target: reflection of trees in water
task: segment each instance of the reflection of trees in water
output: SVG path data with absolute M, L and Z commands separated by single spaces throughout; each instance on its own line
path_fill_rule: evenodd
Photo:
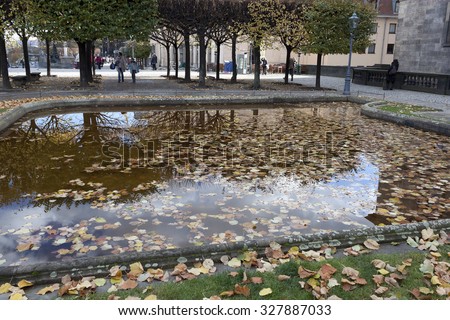
M 245 110 L 155 111 L 135 114 L 133 120 L 128 121 L 128 114 L 82 113 L 82 121 L 66 116 L 50 116 L 28 121 L 21 125 L 17 132 L 0 142 L 0 161 L 5 164 L 0 170 L 0 175 L 7 175 L 6 179 L 0 180 L 3 204 L 18 201 L 23 193 L 52 193 L 62 188 L 77 189 L 81 188 L 67 185 L 70 180 L 79 179 L 87 181 L 101 182 L 107 190 L 131 190 L 139 184 L 172 178 L 174 165 L 180 174 L 190 174 L 199 165 L 206 174 L 219 174 L 234 180 L 243 176 L 247 179 L 263 178 L 277 167 L 287 174 L 296 174 L 302 183 L 326 179 L 338 173 L 354 169 L 358 165 L 357 148 L 346 149 L 345 161 L 330 171 L 323 159 L 327 154 L 337 158 L 343 155 L 335 153 L 342 147 L 334 149 L 327 146 L 321 122 L 292 109 L 265 110 L 260 112 L 256 110 Z M 85 168 L 98 167 L 112 161 L 101 152 L 105 144 L 115 147 L 122 161 L 108 168 L 89 173 L 85 172 Z M 149 160 L 156 156 L 164 157 L 167 151 L 170 147 L 168 162 L 158 163 L 145 162 L 140 168 L 133 156 L 142 156 Z M 327 124 L 332 130 L 337 129 L 337 138 L 347 141 L 353 130 L 334 124 Z M 51 202 L 48 198 L 40 200 L 47 207 L 65 205 L 76 205 L 70 197 Z M 179 152 L 183 149 L 202 149 L 203 154 L 199 159 Z M 306 146 L 313 161 L 304 162 L 302 148 Z M 131 193 L 117 201 L 132 201 L 137 193 Z M 122 173 L 124 166 L 139 172 L 130 175 Z M 254 188 L 270 191 L 270 186 L 259 183 Z M 154 150 L 148 150 L 146 142 L 150 140 L 154 142 Z M 234 174 L 236 161 L 239 166 L 240 175 Z M 192 168 L 184 172 L 182 167 L 187 163 Z M 250 173 L 254 168 L 260 168 L 259 173 Z M 149 187 L 145 192 L 154 192 L 155 188 Z M 177 159 L 181 155 L 188 159 Z M 357 135 L 350 139 L 357 140 Z M 79 200 L 84 203 L 89 201 Z
M 143 134 L 145 139 L 150 137 L 164 139 L 170 138 L 170 134 L 184 132 L 186 129 L 192 133 L 212 133 L 219 132 L 222 128 L 230 125 L 234 120 L 234 110 L 229 111 L 211 110 L 188 111 L 153 111 L 140 114 L 138 118 L 131 126 L 131 130 L 141 136 Z
M 2 205 L 19 202 L 23 194 L 51 193 L 63 188 L 76 189 L 67 185 L 69 181 L 80 178 L 85 181 L 90 181 L 95 178 L 97 182 L 102 182 L 106 188 L 120 190 L 123 186 L 131 189 L 140 183 L 154 180 L 160 181 L 162 175 L 168 174 L 163 170 L 145 171 L 140 175 L 135 175 L 131 181 L 124 179 L 122 174 L 114 175 L 107 172 L 98 172 L 94 176 L 86 173 L 85 168 L 90 167 L 100 162 L 102 158 L 102 144 L 109 139 L 121 141 L 124 129 L 120 121 L 110 115 L 98 113 L 84 113 L 82 126 L 75 120 L 68 119 L 63 116 L 53 116 L 26 121 L 16 130 L 7 132 L 0 142 L 0 176 L 5 176 L 0 182 L 0 199 Z M 46 199 L 40 200 L 47 208 L 64 205 L 71 206 L 75 204 L 89 202 L 82 200 L 73 202 L 71 198 L 54 200 Z M 131 194 L 121 198 L 131 201 L 139 195 Z M 155 188 L 148 188 L 147 192 L 153 192 Z

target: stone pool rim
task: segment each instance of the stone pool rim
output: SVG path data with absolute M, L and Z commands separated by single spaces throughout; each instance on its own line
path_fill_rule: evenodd
M 363 243 L 366 239 L 372 239 L 380 243 L 405 242 L 408 237 L 421 236 L 421 231 L 430 228 L 437 233 L 441 231 L 450 233 L 450 219 L 437 220 L 397 225 L 378 226 L 331 232 L 321 232 L 289 237 L 277 237 L 266 239 L 209 245 L 197 246 L 148 252 L 128 252 L 116 255 L 109 255 L 93 257 L 74 258 L 70 260 L 45 262 L 26 265 L 0 267 L 0 282 L 5 281 L 13 282 L 26 279 L 36 284 L 54 283 L 69 273 L 72 277 L 99 276 L 107 276 L 111 267 L 117 265 L 128 267 L 132 263 L 140 261 L 143 265 L 150 265 L 156 268 L 176 266 L 178 258 L 185 257 L 187 265 L 209 258 L 219 262 L 221 256 L 226 255 L 234 257 L 247 250 L 254 251 L 263 254 L 265 249 L 273 242 L 280 243 L 285 250 L 293 246 L 299 246 L 300 251 L 316 250 L 325 245 L 338 248 L 344 248 Z
M 279 104 L 300 103 L 331 102 L 352 102 L 360 104 L 368 103 L 367 99 L 355 97 L 337 96 L 314 96 L 292 97 L 269 97 L 265 96 L 257 97 L 240 97 L 232 96 L 227 98 L 201 97 L 185 97 L 181 98 L 176 96 L 163 98 L 147 97 L 107 98 L 88 98 L 60 99 L 40 101 L 25 103 L 17 107 L 0 114 L 0 133 L 5 131 L 9 127 L 17 121 L 31 112 L 46 111 L 61 111 L 61 113 L 66 113 L 70 111 L 88 110 L 94 112 L 98 109 L 105 112 L 104 108 L 111 107 L 110 111 L 126 110 L 132 111 L 136 108 L 148 107 L 148 110 L 186 111 L 190 110 L 207 109 L 215 110 L 228 109 L 233 106 L 239 109 L 244 109 L 256 104 L 265 104 L 265 106 L 258 105 L 258 110 L 263 108 L 270 109 Z

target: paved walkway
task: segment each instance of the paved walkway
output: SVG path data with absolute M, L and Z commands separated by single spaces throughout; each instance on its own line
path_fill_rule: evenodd
M 57 91 L 53 90 L 39 91 L 0 91 L 0 100 L 5 100 L 29 97 L 60 95 L 122 95 L 127 94 L 136 95 L 177 96 L 184 95 L 207 96 L 224 96 L 228 95 L 251 96 L 282 96 L 291 95 L 314 96 L 341 95 L 343 90 L 344 82 L 343 78 L 321 76 L 321 87 L 332 89 L 334 91 L 269 91 L 200 89 L 193 86 L 192 90 L 177 81 L 168 81 L 164 76 L 167 70 L 142 70 L 137 76 L 137 83 L 131 83 L 130 74 L 126 71 L 124 83 L 117 83 L 117 72 L 106 67 L 101 70 L 97 70 L 97 74 L 103 75 L 103 87 L 98 90 L 71 90 Z M 372 99 L 404 103 L 441 109 L 443 111 L 431 116 L 447 119 L 450 123 L 450 96 L 440 95 L 413 91 L 399 90 L 386 91 L 381 88 L 361 85 L 351 84 L 351 95 L 365 97 Z M 315 75 L 294 75 L 294 82 L 311 87 L 315 86 Z M 79 77 L 79 71 L 74 69 L 53 69 L 51 74 L 60 77 Z M 284 74 L 270 74 L 261 76 L 261 80 L 282 81 Z M 11 68 L 10 76 L 24 74 L 24 70 Z M 251 73 L 246 75 L 238 75 L 238 79 L 254 79 Z M 198 72 L 192 71 L 191 79 L 198 79 Z M 222 74 L 221 79 L 231 79 L 231 74 Z M 46 70 L 33 69 L 32 72 L 40 71 L 44 74 Z M 179 77 L 184 77 L 184 72 L 180 71 Z M 211 77 L 216 73 L 209 73 Z

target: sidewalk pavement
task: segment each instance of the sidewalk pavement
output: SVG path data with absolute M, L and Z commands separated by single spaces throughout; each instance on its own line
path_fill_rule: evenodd
M 207 96 L 224 96 L 228 95 L 251 96 L 294 96 L 300 95 L 305 96 L 325 96 L 342 95 L 344 84 L 344 78 L 321 76 L 321 86 L 333 91 L 302 91 L 292 90 L 282 91 L 227 90 L 211 89 L 206 90 L 198 88 L 187 89 L 185 85 L 175 81 L 170 81 L 166 79 L 167 70 L 142 70 L 137 76 L 137 80 L 134 85 L 131 81 L 130 72 L 125 72 L 125 83 L 117 83 L 117 72 L 106 67 L 100 70 L 96 70 L 96 74 L 102 75 L 103 85 L 101 89 L 66 90 L 26 91 L 0 91 L 0 100 L 18 99 L 28 97 L 42 97 L 56 95 L 122 95 L 126 94 L 135 95 L 176 96 L 184 95 Z M 427 113 L 427 117 L 433 117 L 450 122 L 450 96 L 413 91 L 401 90 L 383 90 L 382 88 L 355 84 L 351 84 L 351 95 L 367 98 L 373 100 L 380 100 L 424 106 L 442 110 L 442 112 Z M 315 87 L 315 75 L 294 75 L 294 83 L 300 84 L 311 87 Z M 79 77 L 79 69 L 52 69 L 51 74 L 60 77 Z M 284 74 L 269 74 L 260 76 L 262 81 L 283 81 Z M 24 75 L 24 69 L 18 68 L 10 68 L 10 76 Z M 253 80 L 253 74 L 238 74 L 238 80 Z M 231 79 L 231 73 L 220 73 L 221 79 Z M 191 75 L 192 80 L 198 79 L 198 72 L 192 70 Z M 32 72 L 40 72 L 44 75 L 47 71 L 43 69 L 32 69 Z M 179 71 L 179 77 L 184 78 L 184 71 Z M 208 76 L 216 76 L 212 71 Z M 170 74 L 174 76 L 174 70 Z

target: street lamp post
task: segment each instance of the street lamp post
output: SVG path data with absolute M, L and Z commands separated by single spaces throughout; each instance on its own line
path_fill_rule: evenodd
M 354 34 L 353 34 L 358 25 L 359 19 L 355 12 L 354 12 L 350 18 L 349 19 L 350 30 L 349 51 L 349 56 L 347 69 L 344 88 L 343 95 L 350 95 L 351 67 L 351 61 L 353 46 L 353 38 Z

